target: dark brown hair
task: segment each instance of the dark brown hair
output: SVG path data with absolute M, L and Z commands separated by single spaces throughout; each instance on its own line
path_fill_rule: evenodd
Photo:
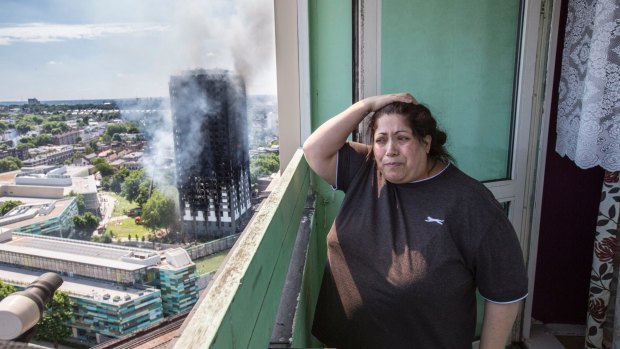
M 453 156 L 444 148 L 447 138 L 447 134 L 438 128 L 436 121 L 428 108 L 420 104 L 416 104 L 400 102 L 395 102 L 389 104 L 378 110 L 372 115 L 369 125 L 370 138 L 374 143 L 374 135 L 377 125 L 377 120 L 385 115 L 392 114 L 398 114 L 402 116 L 411 129 L 414 136 L 419 141 L 423 142 L 423 138 L 428 135 L 432 136 L 429 154 L 430 159 L 437 159 L 446 163 L 451 162 L 455 162 Z

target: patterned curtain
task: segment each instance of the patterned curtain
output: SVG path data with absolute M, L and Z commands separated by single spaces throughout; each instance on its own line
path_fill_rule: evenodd
M 582 168 L 589 168 L 599 165 L 608 171 L 620 171 L 620 0 L 569 0 L 559 90 L 559 95 L 556 151 L 562 156 L 566 155 Z
M 589 304 L 587 319 L 586 348 L 615 349 L 620 349 L 620 311 L 616 312 L 615 309 L 620 309 L 620 293 L 617 293 L 620 256 L 620 246 L 617 242 L 620 212 L 620 172 L 607 172 L 603 184 L 595 237 L 593 263 L 590 285 Z
M 618 179 L 620 168 L 620 0 L 568 0 L 568 10 L 559 89 L 556 150 L 560 155 L 569 157 L 581 168 L 600 166 L 607 171 L 603 185 L 595 238 L 587 321 L 586 348 L 601 348 L 620 349 L 620 299 L 618 289 L 618 274 L 620 262 L 620 245 L 617 241 L 620 210 L 620 187 Z

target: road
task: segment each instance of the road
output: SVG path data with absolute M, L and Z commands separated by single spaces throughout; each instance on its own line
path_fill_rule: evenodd
M 112 215 L 116 201 L 116 199 L 109 195 L 105 193 L 98 193 L 98 197 L 100 206 L 101 215 L 102 217 L 101 224 L 107 224 L 112 217 Z

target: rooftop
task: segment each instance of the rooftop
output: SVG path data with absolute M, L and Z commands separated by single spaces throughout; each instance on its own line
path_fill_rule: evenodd
M 24 204 L 13 209 L 0 219 L 0 225 L 6 228 L 18 228 L 40 222 L 44 222 L 61 215 L 74 199 L 69 197 L 68 199 L 54 200 L 30 199 L 31 203 Z M 12 200 L 22 200 L 19 198 L 11 197 Z M 36 202 L 31 202 L 35 200 L 39 200 Z
M 81 241 L 57 238 L 42 237 L 25 234 L 19 234 L 13 233 L 12 238 L 0 243 L 0 251 L 6 251 L 49 258 L 54 259 L 87 264 L 91 265 L 131 271 L 142 269 L 160 262 L 159 254 L 150 250 L 121 248 L 121 247 Z
M 64 282 L 59 289 L 79 298 L 93 299 L 97 301 L 120 305 L 158 290 L 152 288 L 142 289 L 123 287 L 112 283 L 89 279 L 65 276 L 61 276 Z M 24 287 L 36 280 L 43 272 L 37 271 L 0 264 L 0 279 L 9 283 Z
M 0 183 L 2 183 L 13 184 L 15 180 L 15 176 L 21 172 L 20 170 L 15 170 L 17 171 L 12 171 L 8 172 L 0 173 Z

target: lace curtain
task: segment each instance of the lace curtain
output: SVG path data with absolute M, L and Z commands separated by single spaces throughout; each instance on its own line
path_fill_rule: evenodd
M 562 156 L 566 155 L 582 168 L 590 168 L 598 165 L 609 171 L 620 171 L 620 0 L 569 0 L 559 91 L 556 151 Z

